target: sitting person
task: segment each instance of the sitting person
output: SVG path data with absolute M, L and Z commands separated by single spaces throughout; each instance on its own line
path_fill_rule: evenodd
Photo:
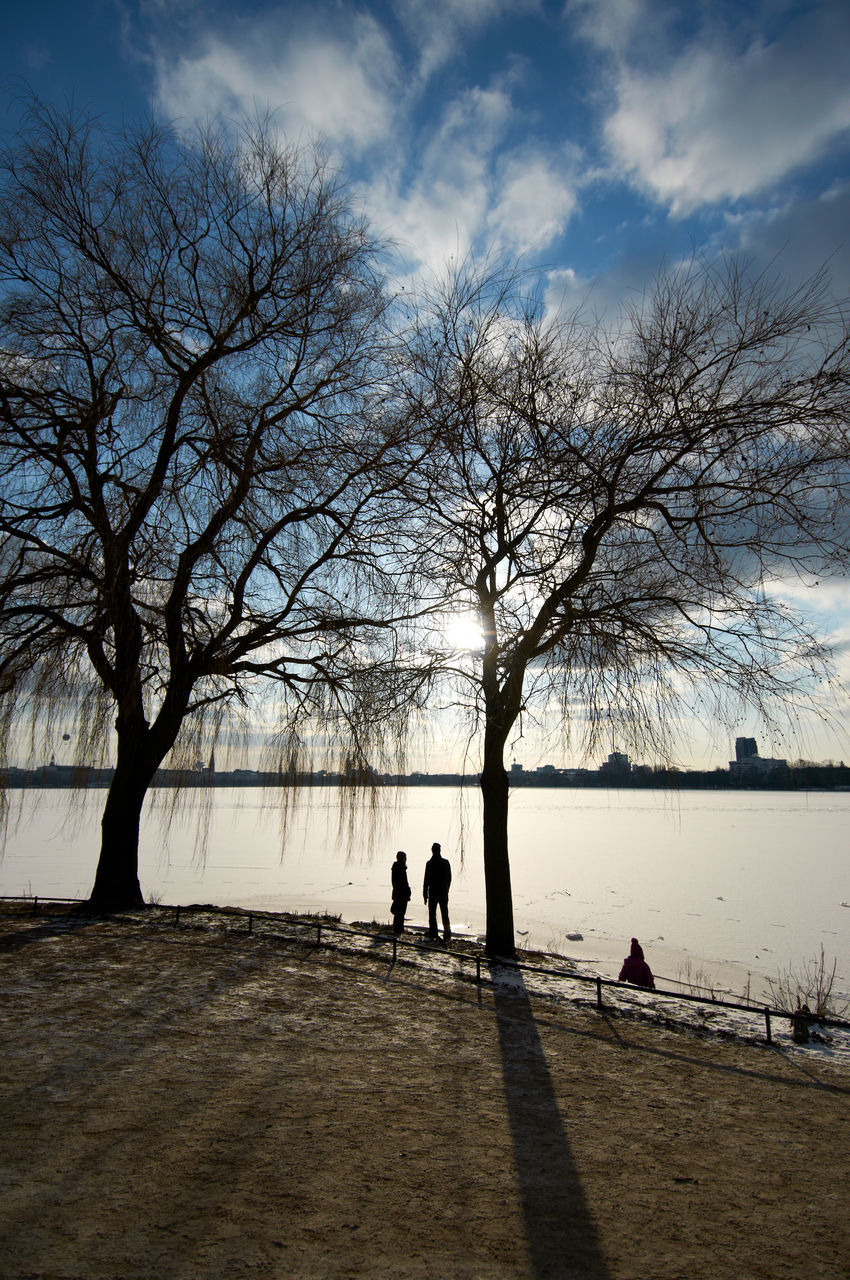
M 624 961 L 619 976 L 619 981 L 626 982 L 639 986 L 654 989 L 655 985 L 653 975 L 649 966 L 645 960 L 643 951 L 639 942 L 636 938 L 632 938 L 630 955 Z

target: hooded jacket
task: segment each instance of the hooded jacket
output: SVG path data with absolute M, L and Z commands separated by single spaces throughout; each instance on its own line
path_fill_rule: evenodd
M 651 970 L 644 958 L 644 954 L 637 938 L 632 938 L 630 955 L 624 961 L 619 976 L 619 980 L 640 986 L 654 989 L 655 985 Z

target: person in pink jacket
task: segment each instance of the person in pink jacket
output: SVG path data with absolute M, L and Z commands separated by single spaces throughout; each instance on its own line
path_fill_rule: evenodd
M 632 938 L 630 955 L 624 961 L 619 976 L 619 980 L 635 985 L 654 989 L 655 985 L 651 970 L 644 958 L 644 954 L 640 944 L 636 938 Z

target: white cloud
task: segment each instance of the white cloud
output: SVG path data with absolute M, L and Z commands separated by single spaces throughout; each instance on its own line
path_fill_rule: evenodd
M 485 232 L 496 236 L 500 247 L 515 251 L 548 244 L 563 230 L 576 203 L 565 150 L 548 158 L 531 141 L 523 152 L 500 160 L 500 151 L 518 119 L 512 99 L 518 68 L 513 64 L 489 85 L 472 85 L 441 102 L 430 101 L 427 116 L 418 114 L 426 90 L 423 77 L 461 50 L 460 35 L 510 14 L 535 10 L 540 0 L 398 0 L 397 11 L 417 39 L 416 68 L 405 76 L 400 52 L 392 47 L 388 31 L 369 15 L 338 11 L 338 22 L 289 16 L 285 30 L 278 15 L 233 29 L 195 29 L 194 46 L 177 53 L 160 43 L 154 56 L 157 109 L 170 118 L 197 120 L 273 108 L 282 130 L 295 141 L 318 134 L 361 189 L 378 232 L 397 240 L 411 262 L 439 269 L 451 254 L 463 255 Z
M 488 215 L 488 227 L 494 232 L 498 244 L 521 253 L 533 248 L 542 250 L 562 234 L 576 205 L 575 187 L 568 174 L 540 152 L 524 150 L 508 158 L 501 167 L 500 183 L 494 206 Z
M 577 33 L 595 47 L 605 52 L 625 54 L 636 35 L 649 22 L 651 15 L 643 0 L 567 0 L 565 12 L 572 17 Z
M 821 576 L 816 579 L 810 577 L 805 581 L 795 578 L 778 579 L 770 585 L 774 594 L 807 613 L 829 621 L 830 625 L 841 629 L 843 634 L 850 639 L 850 580 L 836 571 L 835 576 Z
M 367 200 L 380 229 L 398 238 L 403 252 L 421 264 L 438 270 L 452 254 L 463 255 L 472 245 L 484 225 L 491 199 L 493 159 L 514 114 L 508 94 L 498 88 L 485 89 L 469 89 L 447 104 L 438 128 L 419 156 L 415 180 L 406 188 L 396 181 L 396 169 L 387 165 L 367 187 Z
M 562 234 L 576 205 L 572 150 L 565 148 L 551 158 L 530 142 L 524 148 L 506 154 L 500 150 L 517 116 L 506 89 L 499 87 L 468 90 L 447 104 L 438 128 L 420 155 L 414 180 L 407 188 L 395 181 L 395 169 L 387 165 L 367 189 L 367 200 L 379 228 L 395 237 L 410 261 L 438 271 L 451 255 L 463 256 L 472 247 L 503 250 L 513 254 L 546 247 Z
M 720 52 L 696 51 L 679 60 L 665 76 L 652 77 L 624 74 L 619 89 L 619 105 L 605 127 L 611 150 L 623 169 L 637 177 L 676 213 L 684 213 L 701 204 L 749 196 L 783 179 L 788 173 L 818 157 L 838 134 L 850 126 L 850 88 L 838 84 L 828 75 L 817 85 L 786 78 L 782 71 L 782 59 L 759 47 L 731 64 Z
M 751 196 L 781 182 L 796 170 L 818 159 L 850 129 L 850 79 L 847 75 L 847 49 L 850 38 L 850 8 L 823 3 L 787 24 L 774 41 L 753 38 L 750 30 L 706 25 L 687 46 L 670 49 L 670 9 L 654 9 L 649 27 L 638 22 L 641 12 L 640 0 L 607 0 L 597 5 L 575 4 L 570 8 L 582 34 L 611 56 L 613 105 L 605 125 L 606 141 L 617 168 L 677 214 L 685 214 L 702 205 Z
M 551 317 L 558 315 L 568 316 L 588 306 L 593 292 L 594 282 L 582 276 L 574 268 L 559 268 L 549 272 L 546 277 L 544 301 L 546 314 Z
M 380 26 L 369 17 L 360 15 L 330 35 L 305 28 L 295 31 L 271 20 L 244 33 L 240 44 L 215 33 L 206 34 L 196 51 L 177 57 L 162 48 L 155 54 L 157 108 L 168 117 L 200 119 L 221 114 L 250 112 L 268 107 L 278 110 L 283 127 L 291 137 L 319 134 L 333 147 L 343 147 L 357 152 L 386 139 L 394 124 L 398 74 L 394 55 Z

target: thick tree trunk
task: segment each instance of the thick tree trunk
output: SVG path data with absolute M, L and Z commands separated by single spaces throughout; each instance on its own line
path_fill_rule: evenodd
M 504 764 L 505 736 L 489 724 L 485 730 L 484 762 L 480 780 L 483 804 L 483 828 L 486 916 L 486 955 L 513 958 L 515 953 L 513 910 L 508 844 L 508 819 L 509 783 Z
M 100 854 L 90 905 L 96 909 L 106 911 L 124 910 L 143 905 L 144 901 L 138 877 L 138 849 L 141 813 L 148 784 L 130 764 L 117 769 L 108 793 L 101 826 L 102 838 Z
M 115 773 L 108 793 L 101 825 L 102 837 L 100 854 L 94 886 L 88 903 L 97 910 L 114 911 L 130 909 L 143 905 L 144 901 L 138 877 L 138 850 L 141 815 L 146 794 L 158 767 L 175 741 L 183 715 L 170 706 L 167 714 L 161 713 L 154 729 L 139 715 L 118 716 L 118 753 Z

